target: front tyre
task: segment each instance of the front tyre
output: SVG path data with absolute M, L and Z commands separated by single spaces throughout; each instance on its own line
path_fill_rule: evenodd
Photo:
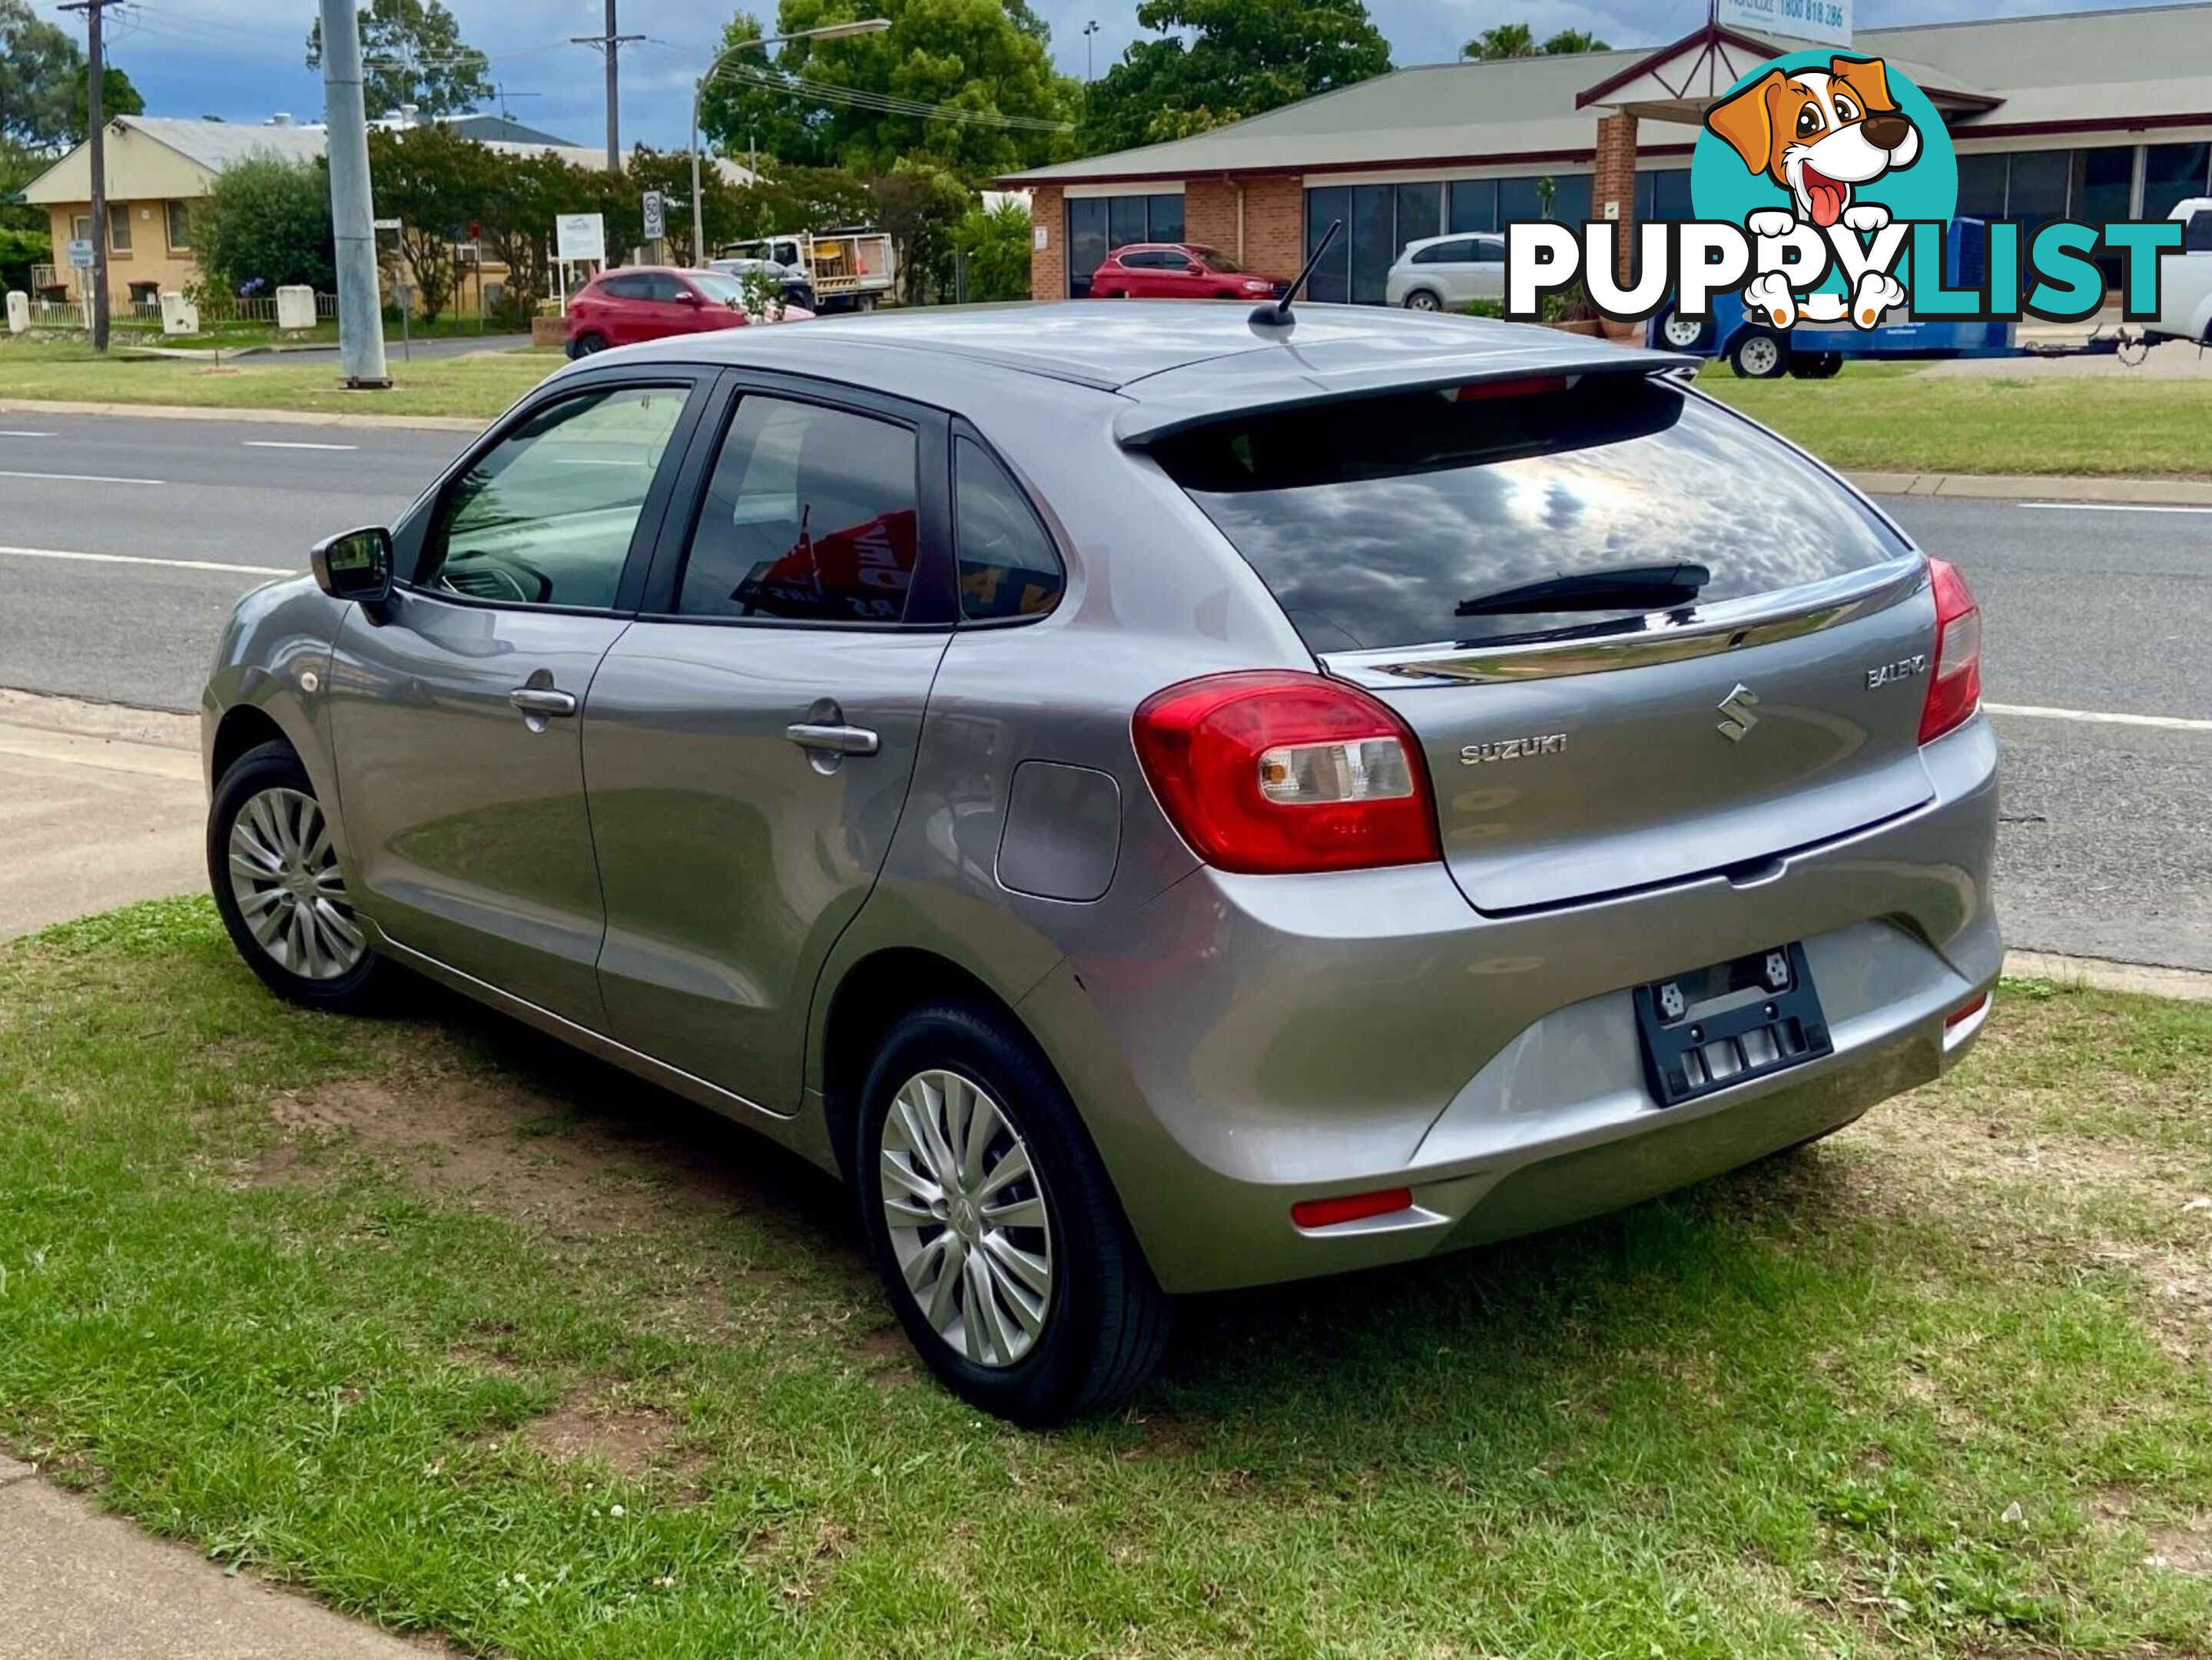
M 271 741 L 239 757 L 217 782 L 208 822 L 206 854 L 213 897 L 234 946 L 255 974 L 279 996 L 304 1006 L 334 1010 L 356 1009 L 372 1003 L 392 970 L 369 950 L 340 874 L 329 824 L 309 777 L 289 745 Z
M 1028 1037 L 994 1012 L 966 1002 L 920 1007 L 900 1019 L 886 1036 L 864 1089 L 854 1161 L 862 1217 L 895 1311 L 915 1347 L 945 1385 L 981 1409 L 1027 1426 L 1048 1426 L 1106 1409 L 1130 1395 L 1151 1373 L 1166 1341 L 1169 1310 L 1064 1088 Z
M 596 332 L 586 332 L 577 336 L 568 347 L 568 356 L 573 362 L 597 354 L 608 349 L 609 343 L 605 337 Z

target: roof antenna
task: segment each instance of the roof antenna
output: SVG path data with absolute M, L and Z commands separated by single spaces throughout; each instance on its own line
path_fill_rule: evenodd
M 1261 304 L 1250 313 L 1249 324 L 1257 330 L 1289 330 L 1296 325 L 1292 308 L 1295 299 L 1304 290 L 1318 265 L 1344 227 L 1342 219 L 1333 221 L 1304 268 L 1279 300 Z

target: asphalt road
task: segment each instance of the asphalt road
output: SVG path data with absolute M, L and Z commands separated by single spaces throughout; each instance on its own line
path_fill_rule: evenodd
M 1885 503 L 1923 546 L 1966 571 L 1986 613 L 1986 681 L 2008 770 L 1998 885 L 2008 942 L 2021 948 L 2212 970 L 2212 509 L 2148 511 L 1895 497 Z M 265 577 L 303 569 L 306 547 L 322 534 L 392 518 L 465 441 L 461 434 L 276 426 L 218 422 L 0 416 L 0 685 L 165 708 L 192 708 L 221 623 L 237 596 Z

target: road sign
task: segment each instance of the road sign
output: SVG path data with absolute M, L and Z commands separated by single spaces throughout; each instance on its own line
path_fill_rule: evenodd
M 655 190 L 643 192 L 643 237 L 648 242 L 659 241 L 665 236 L 665 197 L 661 192 Z
M 75 270 L 92 270 L 95 262 L 94 245 L 90 239 L 71 239 L 68 244 L 69 264 Z
M 380 218 L 373 220 L 373 230 L 379 232 L 399 232 L 402 228 L 402 220 L 397 217 Z
M 556 257 L 562 262 L 588 261 L 604 263 L 606 258 L 604 216 L 599 213 L 561 216 L 556 222 Z

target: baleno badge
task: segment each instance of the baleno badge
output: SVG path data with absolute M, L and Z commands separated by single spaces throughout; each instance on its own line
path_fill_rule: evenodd
M 1869 669 L 1866 672 L 1867 690 L 1877 690 L 1888 684 L 1918 676 L 1926 671 L 1928 660 L 1924 653 Z

